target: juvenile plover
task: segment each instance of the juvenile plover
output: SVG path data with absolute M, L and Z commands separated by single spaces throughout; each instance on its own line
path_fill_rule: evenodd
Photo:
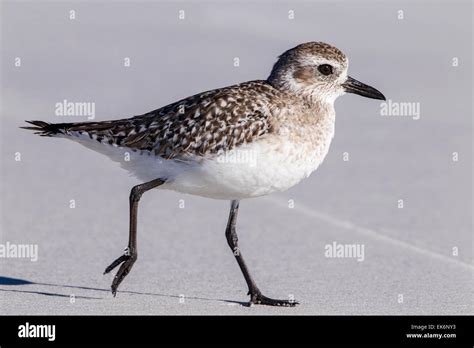
M 265 80 L 256 80 L 200 93 L 139 116 L 111 121 L 50 124 L 42 121 L 26 121 L 34 126 L 22 127 L 42 136 L 67 138 L 108 156 L 134 175 L 143 183 L 133 187 L 129 196 L 130 211 L 129 243 L 124 253 L 105 269 L 106 274 L 121 265 L 110 286 L 115 297 L 119 285 L 130 271 L 137 258 L 137 212 L 139 200 L 144 192 L 154 188 L 168 189 L 201 196 L 232 201 L 225 236 L 247 283 L 251 304 L 294 306 L 297 301 L 272 299 L 263 295 L 250 274 L 238 245 L 236 222 L 240 200 L 286 190 L 310 175 L 320 165 L 327 153 L 334 134 L 335 115 L 334 100 L 347 92 L 375 99 L 386 99 L 379 91 L 348 76 L 348 58 L 338 49 L 323 42 L 309 42 L 297 46 L 283 53 L 274 65 L 269 77 Z M 124 153 L 130 153 L 128 160 L 124 160 Z

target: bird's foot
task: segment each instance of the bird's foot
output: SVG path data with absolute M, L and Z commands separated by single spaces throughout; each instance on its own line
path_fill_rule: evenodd
M 111 263 L 106 269 L 104 273 L 105 275 L 111 271 L 119 265 L 121 265 L 118 271 L 115 276 L 111 286 L 111 291 L 115 298 L 117 289 L 120 284 L 130 271 L 132 269 L 133 265 L 137 259 L 137 253 L 132 250 L 132 251 L 127 248 L 124 255 L 122 255 Z
M 248 292 L 251 297 L 250 301 L 250 305 L 254 304 L 265 305 L 274 306 L 293 307 L 300 303 L 296 301 L 291 299 L 287 300 L 272 299 L 261 294 L 259 290 L 254 292 Z

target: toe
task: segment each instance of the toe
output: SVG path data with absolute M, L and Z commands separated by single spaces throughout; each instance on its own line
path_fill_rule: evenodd
M 252 296 L 251 303 L 263 305 L 276 306 L 290 307 L 294 307 L 298 304 L 300 304 L 296 301 L 292 300 L 285 300 L 273 299 L 260 294 L 256 295 L 258 296 L 253 297 Z
M 131 257 L 126 255 L 121 255 L 120 257 L 115 260 L 105 269 L 104 274 L 106 274 L 113 270 L 115 268 L 119 265 L 124 262 Z

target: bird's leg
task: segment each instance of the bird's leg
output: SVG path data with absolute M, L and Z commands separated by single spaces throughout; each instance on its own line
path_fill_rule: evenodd
M 249 272 L 238 245 L 238 239 L 236 231 L 236 223 L 239 205 L 239 201 L 234 199 L 231 203 L 231 207 L 227 226 L 225 234 L 228 244 L 233 252 L 242 272 L 248 286 L 249 290 L 248 294 L 250 295 L 250 304 L 259 304 L 277 306 L 295 306 L 298 302 L 291 300 L 280 300 L 268 298 L 261 293 Z
M 138 204 L 142 194 L 149 190 L 157 187 L 163 184 L 165 181 L 161 179 L 156 179 L 149 182 L 138 185 L 133 187 L 130 193 L 129 201 L 130 205 L 130 212 L 129 241 L 128 246 L 125 250 L 125 253 L 114 261 L 105 270 L 104 274 L 108 273 L 121 264 L 121 266 L 115 276 L 111 286 L 112 293 L 115 296 L 119 285 L 128 274 L 130 271 L 137 258 L 137 240 L 136 236 L 137 232 L 137 222 Z

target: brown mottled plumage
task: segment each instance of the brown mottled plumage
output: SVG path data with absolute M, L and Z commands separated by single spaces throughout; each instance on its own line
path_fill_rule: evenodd
M 272 131 L 280 110 L 288 106 L 289 100 L 296 104 L 303 101 L 287 93 L 283 85 L 289 79 L 283 74 L 303 56 L 311 56 L 321 51 L 331 59 L 336 59 L 342 62 L 346 60 L 342 52 L 336 48 L 322 42 L 312 42 L 297 46 L 283 53 L 273 68 L 267 81 L 261 80 L 251 81 L 228 87 L 208 91 L 194 95 L 145 114 L 126 119 L 96 122 L 63 123 L 51 124 L 41 121 L 26 121 L 37 127 L 23 127 L 23 128 L 37 131 L 39 135 L 48 136 L 60 134 L 74 136 L 85 135 L 97 142 L 130 149 L 134 151 L 148 151 L 165 159 L 180 158 L 190 155 L 200 156 L 218 154 L 244 144 L 249 143 Z M 293 73 L 301 80 L 310 80 L 314 71 L 303 68 Z M 309 109 L 302 104 L 300 108 Z M 319 108 L 319 104 L 312 107 Z
M 41 135 L 48 136 L 59 133 L 72 136 L 85 134 L 98 142 L 143 151 L 148 151 L 167 159 L 178 157 L 184 157 L 189 154 L 202 156 L 208 154 L 217 154 L 242 144 L 248 143 L 272 130 L 272 124 L 271 113 L 273 109 L 283 106 L 282 93 L 273 87 L 265 81 L 252 81 L 233 86 L 205 92 L 189 97 L 145 114 L 127 119 L 109 121 L 95 122 L 49 124 L 41 121 L 28 121 L 38 127 L 24 127 L 28 129 L 38 130 Z

